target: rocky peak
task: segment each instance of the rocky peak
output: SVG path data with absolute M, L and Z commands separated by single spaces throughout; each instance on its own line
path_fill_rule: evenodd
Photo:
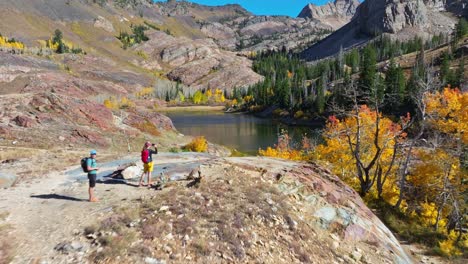
M 434 33 L 438 31 L 450 32 L 454 25 L 453 21 L 444 16 L 440 11 L 445 11 L 446 0 L 410 0 L 406 1 L 392 0 L 377 0 L 371 1 L 367 0 L 356 11 L 356 18 L 359 24 L 361 32 L 373 35 L 377 33 L 397 33 L 402 30 L 409 27 L 418 29 L 422 29 L 430 33 Z
M 357 8 L 360 4 L 358 0 L 335 0 L 334 2 L 330 2 L 324 5 L 320 6 L 315 5 L 310 3 L 305 7 L 303 9 L 297 17 L 304 18 L 309 18 L 314 20 L 318 20 L 325 24 L 331 25 L 335 30 L 340 27 L 349 22 L 355 13 Z
M 302 53 L 303 57 L 310 60 L 324 58 L 338 53 L 340 49 L 347 49 L 363 45 L 375 37 L 381 34 L 391 34 L 393 38 L 403 41 L 419 36 L 426 39 L 439 34 L 449 34 L 454 30 L 457 20 L 454 14 L 463 15 L 463 1 L 451 0 L 366 0 L 357 8 L 354 16 L 350 22 L 323 40 L 309 48 Z

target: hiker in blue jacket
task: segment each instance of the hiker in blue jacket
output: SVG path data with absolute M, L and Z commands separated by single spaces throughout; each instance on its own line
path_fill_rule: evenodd
M 97 153 L 96 150 L 91 150 L 90 153 L 90 158 L 87 159 L 87 167 L 89 183 L 89 201 L 92 202 L 98 202 L 99 200 L 95 197 L 94 193 L 94 189 L 96 184 L 96 180 L 97 172 L 99 169 L 97 167 L 96 157 Z

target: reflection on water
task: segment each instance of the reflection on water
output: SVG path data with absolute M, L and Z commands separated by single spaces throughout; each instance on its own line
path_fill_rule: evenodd
M 181 111 L 175 112 L 168 112 L 164 114 L 172 119 L 173 123 L 178 131 L 184 134 L 194 136 L 205 136 L 209 141 L 236 149 L 243 152 L 254 153 L 260 148 L 265 148 L 268 146 L 272 146 L 277 143 L 277 137 L 282 129 L 287 129 L 289 134 L 296 142 L 300 142 L 301 137 L 305 134 L 310 135 L 316 134 L 317 128 L 305 127 L 293 127 L 285 125 L 270 119 L 261 119 L 250 115 L 238 114 L 226 114 L 223 112 L 217 112 L 209 111 L 207 112 Z

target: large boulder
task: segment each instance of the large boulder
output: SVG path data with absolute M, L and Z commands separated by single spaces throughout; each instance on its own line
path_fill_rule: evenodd
M 141 165 L 139 166 L 135 164 L 131 164 L 133 165 L 129 166 L 122 170 L 120 174 L 121 174 L 122 178 L 126 180 L 133 179 L 140 177 L 142 173 L 143 169 Z
M 381 263 L 412 263 L 410 258 L 390 231 L 366 205 L 358 194 L 328 170 L 316 164 L 308 164 L 276 159 L 252 157 L 250 158 L 227 158 L 227 162 L 234 167 L 260 174 L 262 181 L 270 182 L 281 192 L 294 200 L 303 220 L 307 222 L 314 230 L 317 235 L 317 240 L 323 238 L 323 243 L 330 243 L 331 250 L 338 256 L 351 256 L 356 262 Z M 266 201 L 273 206 L 279 206 L 272 201 Z M 332 241 L 328 241 L 324 238 L 331 238 Z

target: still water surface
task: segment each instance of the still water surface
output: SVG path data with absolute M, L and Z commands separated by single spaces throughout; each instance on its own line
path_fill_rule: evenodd
M 282 129 L 287 130 L 289 134 L 295 142 L 300 142 L 302 135 L 306 134 L 310 137 L 315 138 L 320 128 L 297 126 L 288 126 L 271 119 L 258 118 L 251 115 L 241 114 L 227 114 L 221 111 L 176 111 L 163 113 L 171 118 L 176 129 L 183 134 L 194 136 L 205 136 L 208 141 L 226 146 L 246 153 L 253 154 L 257 152 L 259 148 L 265 148 L 276 144 L 278 136 Z

